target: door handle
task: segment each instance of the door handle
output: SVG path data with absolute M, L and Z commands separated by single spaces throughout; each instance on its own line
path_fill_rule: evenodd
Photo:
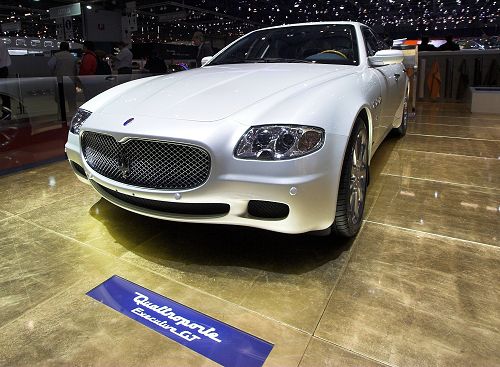
M 108 76 L 104 78 L 106 79 L 104 80 L 111 81 L 112 81 L 116 80 L 116 76 Z
M 395 73 L 394 76 L 396 80 L 397 82 L 398 80 L 399 79 L 401 75 L 399 73 Z

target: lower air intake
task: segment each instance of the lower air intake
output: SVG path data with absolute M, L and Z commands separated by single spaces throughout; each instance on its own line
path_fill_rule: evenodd
M 121 193 L 98 184 L 96 182 L 92 182 L 98 191 L 103 192 L 105 197 L 109 197 L 111 201 L 114 198 L 137 207 L 151 210 L 168 214 L 176 214 L 192 216 L 222 216 L 228 213 L 230 209 L 229 204 L 217 203 L 188 203 L 168 202 L 153 200 L 131 196 Z
M 248 214 L 252 216 L 257 218 L 274 219 L 283 219 L 287 217 L 289 213 L 289 209 L 288 205 L 281 203 L 268 201 L 250 200 L 248 206 Z

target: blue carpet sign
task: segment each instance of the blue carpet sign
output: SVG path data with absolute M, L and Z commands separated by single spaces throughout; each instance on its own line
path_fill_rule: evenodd
M 113 276 L 100 285 L 87 293 L 87 295 L 144 325 L 206 357 L 224 366 L 261 367 L 274 346 L 267 342 L 210 317 L 117 276 Z

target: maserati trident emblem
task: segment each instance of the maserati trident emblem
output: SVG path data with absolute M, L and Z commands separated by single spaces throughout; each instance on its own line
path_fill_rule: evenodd
M 118 159 L 117 164 L 118 162 L 118 168 L 121 173 L 122 177 L 125 179 L 127 178 L 130 172 L 130 161 L 125 152 L 123 150 L 118 153 Z
M 123 123 L 123 126 L 126 126 L 134 120 L 134 118 L 131 118 L 127 120 Z

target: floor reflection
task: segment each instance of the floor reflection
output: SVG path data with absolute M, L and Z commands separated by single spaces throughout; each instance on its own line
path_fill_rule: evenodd
M 30 118 L 11 120 L 0 120 L 0 175 L 8 173 L 42 163 L 64 158 L 64 145 L 67 139 L 68 129 L 66 122 L 58 121 L 51 116 L 47 117 L 41 116 L 32 121 Z

